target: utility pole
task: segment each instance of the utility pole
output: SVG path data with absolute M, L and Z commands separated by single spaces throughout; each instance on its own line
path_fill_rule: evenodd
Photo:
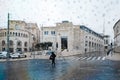
M 7 29 L 7 61 L 9 58 L 9 14 L 8 12 L 8 16 Z

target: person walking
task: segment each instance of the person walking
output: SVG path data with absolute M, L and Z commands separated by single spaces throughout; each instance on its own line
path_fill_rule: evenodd
M 50 58 L 48 59 L 52 60 L 52 66 L 55 66 L 55 59 L 56 55 L 53 53 L 55 52 L 51 52 Z

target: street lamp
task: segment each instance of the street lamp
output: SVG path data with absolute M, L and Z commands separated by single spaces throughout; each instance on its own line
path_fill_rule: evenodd
M 7 31 L 7 61 L 9 58 L 9 12 L 8 14 L 8 18 Z
M 34 58 L 35 60 L 35 55 L 34 44 L 35 38 L 33 34 L 32 35 L 32 50 L 34 53 Z

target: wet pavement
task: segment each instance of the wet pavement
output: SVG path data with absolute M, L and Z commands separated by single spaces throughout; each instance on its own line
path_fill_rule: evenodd
M 51 66 L 51 64 L 50 60 L 44 59 L 34 59 L 32 60 L 17 61 L 9 62 L 0 62 L 0 80 L 120 80 L 120 61 L 115 61 L 107 60 L 101 61 L 103 60 L 95 61 L 97 60 L 90 61 L 76 60 L 64 59 L 60 59 L 56 60 L 56 66 Z

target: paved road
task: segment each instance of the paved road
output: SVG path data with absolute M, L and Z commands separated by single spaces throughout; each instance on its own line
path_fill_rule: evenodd
M 105 56 L 101 55 L 92 56 L 85 56 L 81 55 L 83 56 L 76 56 L 66 57 L 62 57 L 56 60 L 56 65 L 55 67 L 51 66 L 51 64 L 49 60 L 45 59 L 37 59 L 21 61 L 8 62 L 1 62 L 0 65 L 0 80 L 120 80 L 120 62 L 118 61 L 111 61 L 106 59 Z M 91 59 L 89 58 L 92 57 Z

